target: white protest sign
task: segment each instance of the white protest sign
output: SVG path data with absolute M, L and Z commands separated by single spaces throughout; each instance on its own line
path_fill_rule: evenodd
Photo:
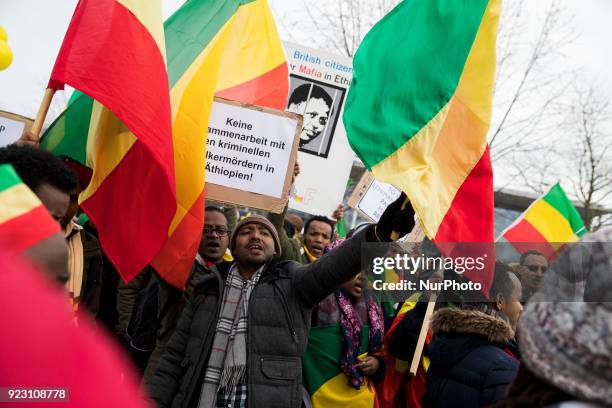
M 328 53 L 295 44 L 284 42 L 290 76 L 290 83 L 287 110 L 304 116 L 298 151 L 298 162 L 300 166 L 300 173 L 295 182 L 295 193 L 290 200 L 290 208 L 312 214 L 330 215 L 343 200 L 346 184 L 355 156 L 348 143 L 342 121 L 343 108 L 347 91 L 352 78 L 352 63 L 349 58 L 336 56 Z
M 298 134 L 301 124 L 300 118 L 294 114 L 216 98 L 210 116 L 206 148 L 206 172 L 207 198 L 251 207 L 277 211 L 285 205 L 289 188 L 290 177 L 292 173 Z
M 24 122 L 16 120 L 0 115 L 0 147 L 6 146 L 15 142 L 21 137 L 24 131 L 26 125 Z
M 397 199 L 400 195 L 401 191 L 391 185 L 374 180 L 370 185 L 357 205 L 357 208 L 375 222 L 377 223 L 387 206 Z

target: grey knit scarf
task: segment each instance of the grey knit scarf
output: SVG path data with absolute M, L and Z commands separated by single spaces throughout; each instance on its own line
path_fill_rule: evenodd
M 246 337 L 248 329 L 248 307 L 250 295 L 254 287 L 257 283 L 265 265 L 257 270 L 250 279 L 245 280 L 240 276 L 236 263 L 231 267 L 226 281 L 219 318 L 217 324 L 210 356 L 206 370 L 199 401 L 198 408 L 211 408 L 215 407 L 218 390 L 224 389 L 231 394 L 245 376 L 247 367 L 247 352 Z

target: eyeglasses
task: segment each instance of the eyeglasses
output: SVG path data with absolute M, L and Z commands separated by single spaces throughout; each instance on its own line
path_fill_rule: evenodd
M 219 237 L 223 237 L 228 235 L 229 231 L 227 227 L 222 227 L 224 226 L 216 227 L 204 225 L 203 234 L 209 236 L 213 234 L 213 232 L 216 232 Z
M 546 272 L 548 268 L 547 266 L 533 265 L 528 265 L 527 267 L 529 271 L 533 272 L 537 272 L 539 270 L 543 273 L 545 273 Z

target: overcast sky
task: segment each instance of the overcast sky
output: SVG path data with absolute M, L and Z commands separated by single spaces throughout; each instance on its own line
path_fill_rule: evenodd
M 64 34 L 77 0 L 0 0 L 0 25 L 4 26 L 9 36 L 9 44 L 13 51 L 14 57 L 12 65 L 7 69 L 0 72 L 0 109 L 9 111 L 31 117 L 35 116 L 41 97 Z M 597 79 L 608 93 L 612 95 L 612 51 L 610 41 L 612 37 L 612 0 L 557 0 L 566 3 L 568 8 L 576 13 L 580 37 L 571 51 L 572 61 L 587 68 L 590 75 Z M 303 7 L 307 2 L 303 0 L 270 0 L 271 6 L 278 20 L 289 13 L 304 14 Z M 183 2 L 180 0 L 163 0 L 164 15 L 169 16 Z M 53 113 L 57 114 L 66 100 L 66 96 L 60 95 L 56 99 Z M 284 31 L 283 24 L 278 24 L 283 39 L 289 39 L 289 34 Z M 536 4 L 536 0 L 530 0 L 526 3 Z M 293 33 L 298 39 L 301 33 Z
M 0 24 L 6 29 L 14 56 L 12 65 L 0 73 L 0 109 L 33 118 L 36 114 L 56 56 L 77 0 L 0 0 Z M 563 5 L 566 15 L 574 15 L 574 29 L 577 35 L 576 41 L 562 51 L 569 56 L 559 64 L 566 64 L 573 69 L 580 69 L 587 83 L 594 83 L 605 98 L 612 99 L 612 0 L 551 0 Z M 268 0 L 277 21 L 281 39 L 311 45 L 314 33 L 305 10 L 306 5 L 313 7 L 313 0 Z M 549 2 L 541 0 L 524 0 L 524 12 L 522 16 L 527 40 L 534 42 L 542 23 L 542 11 Z M 495 166 L 495 186 L 508 187 L 526 191 L 531 190 L 511 176 L 512 166 L 498 161 Z M 65 108 L 69 92 L 57 92 L 45 124 L 48 125 Z M 182 4 L 184 0 L 162 0 L 164 17 L 168 17 Z M 554 143 L 568 143 L 567 135 L 557 134 Z M 530 109 L 528 101 L 523 101 L 518 109 Z M 493 122 L 502 113 L 500 109 L 494 110 Z M 504 0 L 507 6 L 518 0 Z M 515 87 L 510 82 L 506 88 L 511 90 Z M 534 139 L 539 140 L 540 134 L 533 134 Z

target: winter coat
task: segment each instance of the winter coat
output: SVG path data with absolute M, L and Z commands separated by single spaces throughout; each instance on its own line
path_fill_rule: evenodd
M 300 407 L 302 392 L 302 357 L 307 345 L 312 308 L 342 283 L 354 276 L 360 269 L 360 250 L 367 231 L 363 231 L 311 265 L 301 265 L 295 262 L 280 262 L 273 260 L 267 264 L 251 294 L 248 312 L 247 357 L 248 406 L 273 408 Z M 229 268 L 228 263 L 209 267 L 209 271 L 196 285 L 174 334 L 170 340 L 153 376 L 147 385 L 149 393 L 160 407 L 196 407 L 198 401 L 211 349 L 222 300 L 223 289 Z
M 426 391 L 422 401 L 424 407 L 436 407 L 471 408 L 487 406 L 503 398 L 506 394 L 508 386 L 514 379 L 518 371 L 519 363 L 511 351 L 513 332 L 509 324 L 502 320 L 479 311 L 454 308 L 445 308 L 435 313 L 432 322 L 434 336 L 427 350 L 431 361 L 426 378 Z

